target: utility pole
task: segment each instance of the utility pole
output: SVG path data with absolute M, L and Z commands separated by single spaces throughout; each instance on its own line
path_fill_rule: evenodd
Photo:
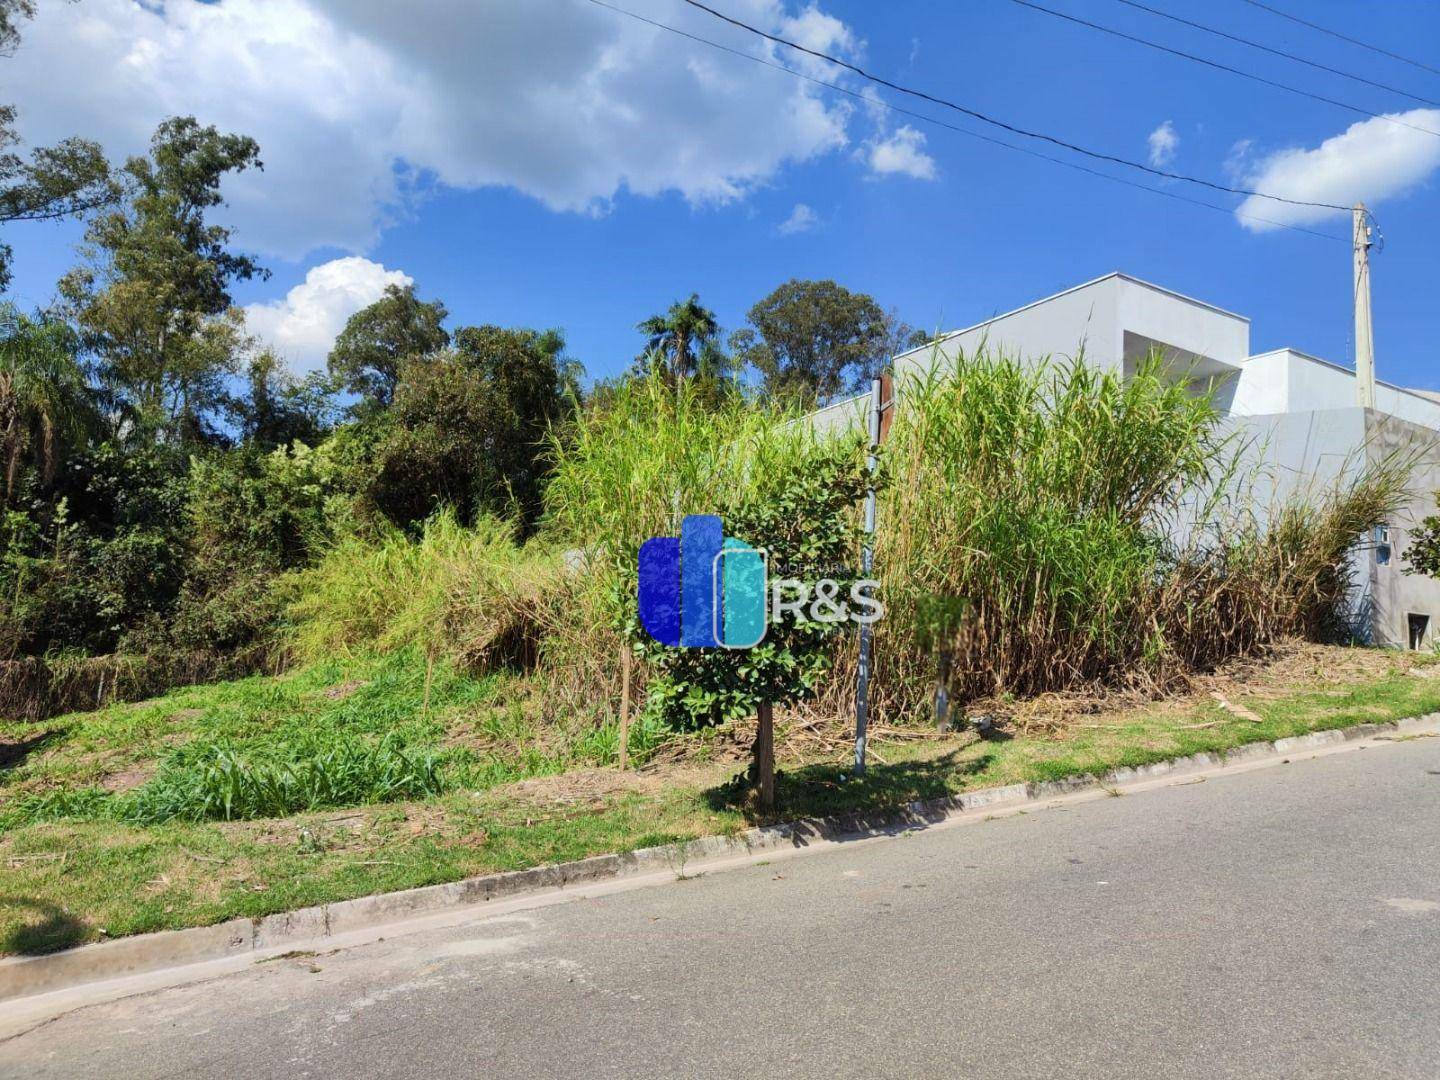
M 1357 402 L 1360 407 L 1373 409 L 1375 405 L 1375 374 L 1372 327 L 1369 252 L 1372 242 L 1367 210 L 1362 201 L 1353 207 L 1354 326 L 1355 360 L 1357 387 Z

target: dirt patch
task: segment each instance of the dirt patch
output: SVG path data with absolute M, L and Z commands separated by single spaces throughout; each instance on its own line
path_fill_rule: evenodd
M 354 679 L 339 683 L 324 690 L 323 696 L 329 700 L 339 702 L 347 699 L 368 684 L 364 680 Z
M 656 772 L 622 772 L 617 769 L 584 769 L 556 775 L 530 778 L 504 786 L 499 791 L 520 801 L 541 804 L 593 802 L 624 794 L 655 794 L 665 786 L 665 780 Z
M 134 765 L 123 770 L 105 775 L 100 782 L 100 787 L 108 792 L 115 793 L 128 791 L 143 785 L 154 775 L 156 768 L 155 764 Z
M 1075 726 L 1123 725 L 1139 711 L 1150 716 L 1187 713 L 1201 706 L 1216 705 L 1235 716 L 1254 720 L 1254 715 L 1240 700 L 1260 701 L 1273 700 L 1309 690 L 1345 695 L 1350 684 L 1381 679 L 1394 674 L 1409 673 L 1431 675 L 1440 671 L 1424 654 L 1395 650 L 1321 645 L 1302 641 L 1285 641 L 1255 655 L 1230 661 L 1211 672 L 1189 676 L 1187 689 L 1157 698 L 1141 691 L 1096 689 L 1047 694 L 1020 701 L 990 699 L 969 704 L 963 711 L 968 718 L 984 715 L 1020 734 L 1040 736 L 1058 733 Z

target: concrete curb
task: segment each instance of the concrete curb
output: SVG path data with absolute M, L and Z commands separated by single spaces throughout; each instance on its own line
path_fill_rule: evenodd
M 935 824 L 960 815 L 1013 806 L 1324 748 L 1440 724 L 1440 712 L 1389 723 L 1370 723 L 1237 747 L 1224 754 L 1203 753 L 1089 776 L 992 788 L 916 802 L 889 811 L 814 818 L 749 829 L 731 836 L 706 836 L 692 841 L 465 879 L 452 883 L 373 895 L 253 919 L 239 918 L 212 926 L 139 935 L 39 956 L 0 958 L 0 1001 L 29 997 L 91 983 L 254 952 L 274 954 L 290 943 L 307 943 L 466 905 L 665 870 L 683 873 L 688 863 L 805 845 L 818 840 L 852 839 L 898 833 Z

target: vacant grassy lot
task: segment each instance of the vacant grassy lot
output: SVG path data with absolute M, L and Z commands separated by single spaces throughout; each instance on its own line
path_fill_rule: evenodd
M 222 920 L 743 828 L 758 818 L 726 788 L 745 731 L 667 745 L 637 772 L 617 771 L 614 728 L 537 726 L 523 685 L 500 676 L 470 680 L 408 653 L 385 659 L 309 667 L 286 675 L 184 690 L 159 699 L 33 725 L 0 724 L 0 952 L 29 954 L 113 936 Z M 1003 739 L 883 730 L 869 775 L 861 782 L 843 779 L 845 753 L 838 725 L 825 737 L 796 721 L 780 732 L 779 818 L 875 807 L 991 785 L 1065 777 L 1316 730 L 1440 711 L 1440 669 L 1433 656 L 1304 646 L 1228 670 L 1186 696 L 1159 703 L 1058 697 L 986 706 L 1001 715 Z M 640 732 L 638 750 L 653 750 L 657 734 Z

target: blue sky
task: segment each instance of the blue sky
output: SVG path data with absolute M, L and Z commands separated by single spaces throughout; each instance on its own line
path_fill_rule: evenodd
M 174 0 L 162 11 L 121 0 L 87 0 L 42 11 L 0 87 L 20 107 L 22 133 L 39 142 L 78 132 L 132 152 L 162 115 L 180 111 L 260 138 L 268 170 L 230 188 L 238 245 L 259 250 L 274 277 L 238 291 L 256 329 L 308 367 L 348 311 L 402 276 L 450 306 L 454 322 L 560 327 L 593 378 L 620 372 L 641 343 L 633 324 L 693 290 L 733 330 L 750 304 L 789 277 L 829 277 L 872 294 L 915 326 L 957 328 L 1116 268 L 1251 317 L 1253 351 L 1289 345 L 1343 364 L 1351 362 L 1350 246 L 1286 230 L 1249 230 L 1230 213 L 1242 200 L 1172 181 L 1133 178 L 1228 208 L 1217 212 L 1115 184 L 854 102 L 574 0 L 409 5 L 409 16 L 355 0 Z M 816 7 L 756 0 L 714 0 L 715 6 L 843 53 L 879 74 L 1099 150 L 1230 184 L 1247 180 L 1320 201 L 1369 200 L 1387 239 L 1373 267 L 1377 367 L 1385 380 L 1439 390 L 1440 139 L 1190 64 L 1000 0 L 874 4 L 831 0 Z M 1379 113 L 1405 113 L 1420 103 L 1215 39 L 1109 0 L 1043 0 L 1048 5 Z M 1153 0 L 1152 6 L 1440 101 L 1440 77 L 1295 25 L 1237 0 Z M 1440 67 L 1440 6 L 1275 0 L 1286 10 Z M 74 226 L 12 228 L 18 299 L 41 304 L 73 260 Z M 752 52 L 761 46 L 672 0 L 614 0 L 617 4 Z M 881 90 L 884 100 L 983 131 L 977 124 Z M 1345 238 L 1347 219 L 1297 222 Z M 1440 131 L 1440 109 L 1408 120 Z

